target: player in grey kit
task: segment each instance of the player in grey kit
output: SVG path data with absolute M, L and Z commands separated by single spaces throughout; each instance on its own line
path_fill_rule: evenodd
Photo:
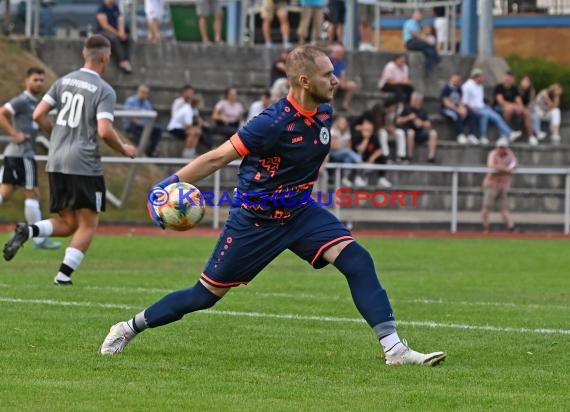
M 4 153 L 4 163 L 0 171 L 0 204 L 10 199 L 17 188 L 22 187 L 25 195 L 24 211 L 27 222 L 31 224 L 41 220 L 41 212 L 39 202 L 40 194 L 38 189 L 37 166 L 34 159 L 35 155 L 34 148 L 37 135 L 37 126 L 32 119 L 32 114 L 38 103 L 37 96 L 42 92 L 45 78 L 45 70 L 39 67 L 31 67 L 26 71 L 25 86 L 25 91 L 12 99 L 0 108 L 0 127 L 12 137 L 13 141 L 6 146 Z M 50 239 L 44 238 L 36 238 L 33 245 L 39 249 L 58 249 L 61 244 Z
M 82 261 L 95 233 L 98 223 L 98 213 L 105 210 L 105 185 L 98 147 L 97 133 L 113 150 L 131 158 L 136 155 L 136 147 L 121 142 L 113 126 L 116 93 L 100 76 L 105 71 L 110 59 L 110 42 L 102 35 L 93 35 L 86 40 L 83 51 L 85 66 L 57 80 L 48 91 L 33 113 L 33 118 L 41 128 L 52 134 L 47 166 L 50 184 L 50 212 L 59 214 L 58 218 L 43 220 L 32 225 L 19 222 L 13 235 L 4 247 L 4 258 L 9 261 L 27 240 L 33 237 L 72 236 L 59 271 L 54 279 L 55 285 L 71 285 L 71 275 Z M 58 111 L 54 123 L 47 115 L 53 107 Z

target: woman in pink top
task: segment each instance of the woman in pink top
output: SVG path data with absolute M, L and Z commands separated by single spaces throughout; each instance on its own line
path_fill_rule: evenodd
M 403 103 L 409 103 L 410 95 L 415 91 L 409 76 L 409 69 L 406 63 L 404 54 L 397 54 L 391 62 L 387 63 L 383 70 L 379 83 L 380 90 L 387 92 L 393 92 L 397 101 Z
M 483 185 L 484 199 L 483 197 L 482 220 L 483 228 L 485 232 L 489 232 L 489 209 L 495 206 L 499 206 L 503 220 L 508 230 L 515 231 L 515 225 L 510 214 L 508 203 L 507 193 L 511 185 L 512 179 L 512 174 L 517 165 L 517 160 L 514 154 L 508 146 L 506 139 L 499 139 L 497 143 L 497 147 L 488 154 L 487 167 L 494 171 L 487 174 L 484 180 Z
M 242 103 L 238 101 L 237 88 L 231 87 L 225 91 L 225 98 L 221 100 L 215 105 L 212 118 L 218 125 L 232 128 L 233 129 L 238 128 L 243 118 L 245 112 Z

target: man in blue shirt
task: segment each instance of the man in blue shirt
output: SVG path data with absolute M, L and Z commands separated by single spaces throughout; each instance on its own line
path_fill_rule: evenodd
M 128 74 L 132 73 L 132 67 L 130 61 L 131 40 L 126 31 L 124 19 L 117 4 L 115 4 L 115 0 L 104 0 L 98 9 L 96 15 L 97 24 L 96 28 L 96 32 L 106 37 L 110 41 L 112 50 L 112 55 L 115 56 L 119 64 L 119 67 L 123 73 Z
M 219 147 L 199 157 L 156 186 L 163 188 L 172 183 L 180 181 L 197 182 L 234 160 L 243 157 L 238 176 L 237 192 L 243 200 L 242 204 L 231 208 L 228 220 L 215 248 L 198 281 L 193 287 L 171 293 L 130 319 L 113 326 L 100 348 L 100 354 L 114 354 L 122 352 L 129 341 L 145 329 L 165 325 L 181 319 L 186 314 L 214 306 L 232 287 L 247 284 L 264 268 L 282 252 L 289 249 L 317 269 L 331 263 L 346 277 L 356 306 L 380 340 L 388 365 L 413 364 L 430 366 L 440 363 L 447 355 L 442 352 L 423 354 L 409 348 L 399 339 L 391 306 L 386 292 L 379 283 L 370 254 L 354 240 L 349 230 L 333 215 L 322 207 L 308 201 L 320 167 L 330 149 L 330 128 L 332 121 L 332 109 L 330 105 L 338 80 L 333 73 L 333 65 L 324 52 L 313 46 L 301 46 L 291 51 L 286 62 L 287 74 L 291 84 L 291 92 L 288 97 L 280 100 L 242 127 L 227 141 Z M 152 218 L 164 228 L 163 224 L 150 206 Z
M 149 97 L 150 89 L 145 85 L 143 84 L 138 87 L 136 94 L 128 97 L 125 102 L 125 109 L 151 111 L 153 110 Z M 125 131 L 131 136 L 134 141 L 138 143 L 140 140 L 144 129 L 149 120 L 144 118 L 131 117 L 125 120 Z M 154 157 L 156 149 L 162 136 L 162 128 L 155 124 L 152 129 L 150 139 L 150 144 L 145 148 L 145 152 L 148 157 Z
M 351 80 L 348 80 L 347 69 L 347 64 L 344 58 L 344 47 L 339 44 L 332 45 L 331 53 L 329 57 L 333 65 L 333 72 L 339 81 L 337 88 L 340 90 L 344 91 L 344 97 L 342 103 L 342 109 L 349 112 L 349 106 L 352 99 L 358 88 L 357 83 Z
M 435 65 L 439 63 L 441 59 L 435 46 L 430 44 L 425 40 L 425 36 L 421 32 L 421 25 L 422 15 L 419 10 L 415 10 L 411 18 L 405 21 L 403 28 L 403 41 L 408 51 L 419 51 L 424 54 L 426 62 L 426 72 L 429 74 Z

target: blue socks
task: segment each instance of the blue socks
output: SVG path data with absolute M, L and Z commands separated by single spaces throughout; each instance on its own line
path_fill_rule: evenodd
M 334 264 L 347 279 L 355 305 L 365 320 L 375 331 L 380 338 L 395 332 L 396 325 L 391 306 L 385 289 L 381 286 L 375 271 L 374 263 L 368 251 L 366 250 L 356 242 L 352 242 L 343 249 L 335 261 Z
M 209 308 L 215 305 L 221 298 L 211 292 L 198 281 L 192 288 L 180 290 L 169 294 L 149 307 L 144 312 L 144 318 L 148 327 L 152 328 L 164 325 L 181 319 L 185 314 Z M 137 329 L 142 329 L 145 327 L 137 324 Z

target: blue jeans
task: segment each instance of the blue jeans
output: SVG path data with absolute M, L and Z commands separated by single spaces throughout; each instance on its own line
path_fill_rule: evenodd
M 361 155 L 357 153 L 351 149 L 347 148 L 343 148 L 341 149 L 337 149 L 331 150 L 330 155 L 331 161 L 335 162 L 344 163 L 358 163 L 362 162 Z
M 426 62 L 426 68 L 427 72 L 431 72 L 432 68 L 441 61 L 441 59 L 435 47 L 421 40 L 413 38 L 407 41 L 406 46 L 407 50 L 414 51 L 420 51 L 424 54 Z
M 453 125 L 456 135 L 462 134 L 464 130 L 465 123 L 467 123 L 468 134 L 476 135 L 477 121 L 477 117 L 473 111 L 469 110 L 466 118 L 462 119 L 458 112 L 450 108 L 446 108 L 441 111 L 442 115 L 452 121 Z
M 488 124 L 489 120 L 495 124 L 499 129 L 502 135 L 508 136 L 512 133 L 512 129 L 506 124 L 501 115 L 494 110 L 490 106 L 486 105 L 480 109 L 478 114 L 480 122 L 480 136 L 487 136 Z
M 356 164 L 362 162 L 362 158 L 360 154 L 351 149 L 347 148 L 343 148 L 341 149 L 337 149 L 331 150 L 330 154 L 330 158 L 332 162 L 345 163 L 349 163 Z M 353 173 L 353 171 L 349 169 L 345 169 L 343 172 L 343 177 L 350 177 Z

